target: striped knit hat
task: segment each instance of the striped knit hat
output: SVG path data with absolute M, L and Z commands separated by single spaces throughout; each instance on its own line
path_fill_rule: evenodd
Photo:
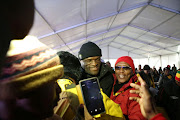
M 13 40 L 11 41 L 9 51 L 8 51 L 5 63 L 2 69 L 2 72 L 0 76 L 0 99 L 2 98 L 6 99 L 10 98 L 14 96 L 21 96 L 26 93 L 40 87 L 41 86 L 48 83 L 48 82 L 55 81 L 63 75 L 63 67 L 64 66 L 60 65 L 60 60 L 55 51 L 49 48 L 34 37 L 27 37 L 23 40 Z
M 180 82 L 180 70 L 178 70 L 175 77 L 175 80 Z

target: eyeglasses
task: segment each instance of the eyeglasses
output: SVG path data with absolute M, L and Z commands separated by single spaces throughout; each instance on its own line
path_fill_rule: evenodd
M 100 63 L 101 61 L 101 59 L 99 57 L 95 59 L 88 59 L 82 60 L 87 64 L 92 64 L 94 60 L 96 63 Z
M 115 66 L 116 71 L 117 70 L 120 70 L 122 68 L 124 70 L 130 70 L 132 68 L 128 66 Z

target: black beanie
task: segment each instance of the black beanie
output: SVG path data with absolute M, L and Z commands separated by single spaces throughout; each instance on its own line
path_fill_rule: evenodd
M 91 42 L 86 42 L 88 43 L 83 44 L 80 49 L 78 56 L 80 60 L 82 60 L 89 57 L 100 56 L 102 56 L 101 51 L 101 50 L 95 43 Z

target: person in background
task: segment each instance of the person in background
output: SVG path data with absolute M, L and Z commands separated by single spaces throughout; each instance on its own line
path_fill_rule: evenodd
M 173 76 L 175 76 L 175 75 L 177 71 L 177 69 L 174 63 L 172 69 Z
M 163 72 L 161 67 L 160 66 L 158 71 L 159 77 L 162 73 Z
M 172 70 L 170 65 L 167 65 L 168 70 L 169 68 L 169 73 L 171 74 L 173 78 L 175 78 L 175 74 L 177 73 L 173 73 L 173 70 Z
M 154 65 L 153 68 L 153 74 L 154 82 L 158 82 L 159 78 L 159 76 L 158 72 L 155 67 Z
M 129 98 L 130 100 L 134 100 L 138 102 L 140 106 L 141 112 L 144 117 L 149 120 L 167 120 L 162 114 L 157 112 L 158 110 L 156 108 L 155 104 L 153 100 L 153 98 L 150 93 L 149 90 L 149 88 L 146 83 L 140 76 L 141 75 L 137 75 L 138 77 L 139 82 L 140 80 L 141 85 L 140 85 L 133 83 L 130 84 L 131 87 L 135 88 L 135 90 L 130 90 L 130 93 L 134 94 L 138 94 L 140 96 L 138 97 L 134 97 L 130 96 Z
M 54 109 L 54 113 L 55 113 L 64 119 L 70 120 L 75 119 L 80 119 L 80 115 L 78 113 L 78 108 L 80 104 L 79 103 L 78 96 L 76 88 L 76 85 L 78 85 L 82 74 L 82 70 L 80 62 L 78 58 L 72 54 L 66 51 L 59 51 L 57 53 L 61 61 L 61 63 L 64 67 L 64 76 L 61 78 L 57 80 L 57 82 L 59 87 L 63 91 L 56 96 L 59 96 L 60 100 L 59 99 L 58 104 Z
M 169 65 L 167 65 L 167 69 L 168 67 L 170 71 L 171 70 L 171 66 Z
M 16 39 L 23 39 L 28 33 L 33 24 L 34 16 L 34 0 L 30 0 L 26 1 L 22 0 L 18 0 L 14 1 L 7 0 L 5 1 L 1 1 L 1 5 L 2 4 L 0 8 L 1 20 L 0 18 L 1 27 L 0 29 L 1 33 L 0 46 L 1 50 L 0 55 L 0 72 L 1 74 L 1 69 L 3 65 L 5 60 L 6 52 L 8 51 L 9 45 L 11 40 Z
M 150 92 L 153 96 L 154 97 L 157 95 L 158 91 L 158 89 L 155 89 L 155 85 L 153 76 L 152 75 L 151 69 L 149 65 L 144 65 L 143 69 L 144 70 L 139 73 L 142 78 L 146 83 L 149 87 Z
M 61 61 L 61 63 L 64 67 L 64 78 L 68 77 L 68 79 L 69 79 L 74 83 L 77 85 L 77 83 L 78 85 L 82 75 L 82 68 L 80 62 L 78 58 L 72 54 L 66 51 L 60 51 L 58 52 L 57 53 L 57 54 L 59 57 Z
M 140 73 L 142 70 L 141 65 L 139 63 L 137 71 L 136 72 L 136 73 Z
M 150 87 L 148 88 L 152 87 L 155 88 L 154 80 L 150 72 L 150 66 L 148 65 L 144 65 L 143 69 L 144 70 L 139 73 L 143 80 L 145 80 L 147 85 Z
M 110 71 L 109 66 L 104 63 L 101 62 L 101 57 L 102 55 L 101 50 L 95 43 L 91 42 L 86 42 L 88 43 L 84 43 L 81 47 L 78 56 L 82 65 L 83 71 L 82 78 L 80 79 L 84 79 L 92 77 L 98 77 L 100 85 L 104 93 L 109 97 L 110 97 L 111 92 L 113 84 L 113 76 L 111 70 Z
M 167 113 L 169 118 L 172 120 L 180 120 L 180 70 L 178 70 L 176 74 L 175 79 L 170 80 L 167 82 L 163 84 L 162 85 L 159 90 L 158 96 L 157 99 L 157 105 L 164 108 L 165 109 Z
M 112 73 L 116 73 L 115 72 L 112 66 L 111 67 L 111 63 L 108 61 L 107 60 L 106 65 L 108 65 L 111 69 Z
M 135 69 L 133 61 L 131 57 L 127 56 L 123 56 L 119 58 L 118 58 L 115 64 L 115 70 L 114 81 L 113 88 L 111 93 L 111 97 L 110 97 L 115 103 L 119 104 L 126 119 L 133 120 L 145 120 L 145 119 L 141 113 L 139 104 L 135 101 L 129 99 L 130 96 L 138 97 L 138 95 L 132 94 L 128 92 L 133 89 L 135 89 L 130 86 L 130 82 L 131 83 L 141 84 L 137 81 L 137 77 L 135 73 Z
M 159 88 L 164 84 L 167 82 L 171 81 L 172 79 L 173 81 L 173 77 L 170 73 L 170 68 L 169 67 L 165 67 L 163 70 L 164 72 L 162 76 L 161 75 L 158 82 L 159 82 L 158 86 L 159 84 Z
M 53 108 L 57 103 L 55 84 L 56 80 L 63 76 L 63 67 L 60 63 L 60 60 L 55 51 L 49 48 L 34 37 L 29 37 L 29 36 L 22 40 L 11 40 L 9 51 L 7 52 L 6 59 L 5 63 L 2 68 L 2 73 L 0 76 L 0 89 L 1 87 L 0 96 L 0 120 L 39 120 L 47 118 L 52 117 L 56 117 L 53 114 Z M 56 119 L 60 119 L 59 117 Z
M 174 63 L 172 69 L 175 73 L 177 70 L 177 69 Z

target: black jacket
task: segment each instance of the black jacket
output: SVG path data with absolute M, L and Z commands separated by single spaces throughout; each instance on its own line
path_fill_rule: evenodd
M 175 82 L 175 80 L 172 80 L 168 82 L 164 84 L 163 84 L 159 91 L 158 95 L 157 104 L 159 106 L 164 107 L 168 115 L 171 120 L 180 120 L 180 86 L 178 86 Z
M 97 76 L 93 76 L 85 72 L 84 68 L 83 71 L 83 72 L 81 80 L 84 79 L 92 77 L 98 77 L 100 85 L 100 86 L 105 94 L 109 97 L 110 97 L 111 91 L 113 86 L 114 80 L 113 75 L 109 67 L 110 66 L 105 65 L 107 64 L 102 63 L 101 65 L 99 74 Z

